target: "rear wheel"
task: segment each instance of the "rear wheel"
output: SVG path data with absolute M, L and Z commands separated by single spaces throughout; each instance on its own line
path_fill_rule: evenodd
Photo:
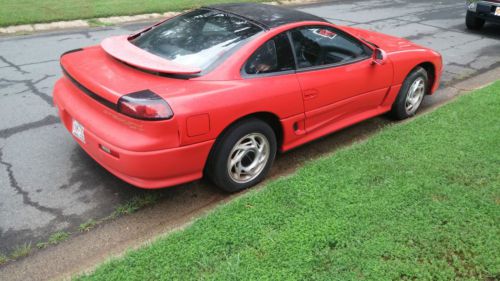
M 243 120 L 229 128 L 216 143 L 210 157 L 207 168 L 207 176 L 220 188 L 228 192 L 237 192 L 255 185 L 264 179 L 273 163 L 276 154 L 277 148 L 276 136 L 272 128 L 266 123 L 259 119 L 253 118 L 251 119 Z
M 428 75 L 425 69 L 421 67 L 415 69 L 407 76 L 393 105 L 390 114 L 396 119 L 401 120 L 415 115 L 420 106 L 423 99 L 429 88 L 429 82 Z
M 481 29 L 484 25 L 485 24 L 485 20 L 477 17 L 474 12 L 467 11 L 466 18 L 466 27 L 469 29 L 473 30 L 477 30 Z

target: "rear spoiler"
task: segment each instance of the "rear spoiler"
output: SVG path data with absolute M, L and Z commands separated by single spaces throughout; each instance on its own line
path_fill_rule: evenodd
M 107 38 L 101 42 L 101 46 L 106 53 L 117 59 L 135 67 L 149 71 L 162 73 L 173 74 L 190 75 L 199 73 L 202 71 L 200 68 L 184 65 L 159 57 L 140 48 L 131 43 L 128 39 L 128 34 L 123 36 L 118 36 Z

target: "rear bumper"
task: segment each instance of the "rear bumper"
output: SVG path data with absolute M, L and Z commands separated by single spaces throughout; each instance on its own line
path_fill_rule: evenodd
M 79 121 L 85 128 L 85 142 L 73 137 L 83 149 L 96 161 L 115 176 L 135 186 L 148 189 L 168 187 L 202 178 L 205 163 L 214 141 L 212 140 L 191 145 L 156 149 L 135 151 L 108 140 L 113 138 L 106 138 L 95 132 L 95 123 L 99 124 L 99 128 L 113 126 L 114 134 L 120 134 L 130 147 L 135 147 L 134 141 L 142 141 L 131 134 L 129 127 L 120 128 L 120 124 L 114 124 L 115 120 L 102 112 L 103 106 L 79 92 L 66 81 L 59 81 L 54 87 L 54 102 L 58 109 L 60 118 L 67 130 L 71 133 L 73 119 Z M 102 145 L 111 150 L 113 154 L 103 150 Z
M 78 143 L 93 159 L 110 172 L 124 181 L 141 188 L 152 189 L 168 187 L 196 180 L 202 178 L 204 165 L 207 156 L 214 141 L 212 141 L 171 149 L 147 152 L 135 152 L 123 150 L 108 144 L 103 144 L 113 151 L 117 152 L 119 158 L 111 155 L 103 151 L 100 146 L 104 142 L 90 132 L 86 132 L 85 138 L 86 142 L 84 143 L 75 138 Z

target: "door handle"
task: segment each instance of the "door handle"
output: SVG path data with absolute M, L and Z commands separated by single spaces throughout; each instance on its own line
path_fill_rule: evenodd
M 319 91 L 315 89 L 308 89 L 303 92 L 303 96 L 304 100 L 308 100 L 313 99 L 317 97 L 319 93 Z

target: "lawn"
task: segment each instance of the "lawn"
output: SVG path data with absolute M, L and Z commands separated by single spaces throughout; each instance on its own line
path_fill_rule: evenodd
M 123 257 L 103 264 L 94 272 L 77 280 L 428 280 L 500 280 L 500 81 L 493 85 L 464 96 L 434 112 L 420 116 L 414 120 L 389 127 L 368 140 L 320 159 L 309 162 L 294 175 L 274 181 L 259 189 L 253 190 L 198 220 L 186 229 L 161 238 L 150 245 L 128 253 Z
M 77 0 L 0 0 L 0 26 L 4 26 L 45 22 L 64 20 L 83 19 L 101 17 L 124 15 L 130 15 L 159 12 L 178 11 L 195 7 L 217 3 L 228 2 L 245 2 L 242 0 L 206 0 L 202 1 L 186 0 L 84 0 L 86 1 Z M 262 2 L 254 0 L 251 2 Z

